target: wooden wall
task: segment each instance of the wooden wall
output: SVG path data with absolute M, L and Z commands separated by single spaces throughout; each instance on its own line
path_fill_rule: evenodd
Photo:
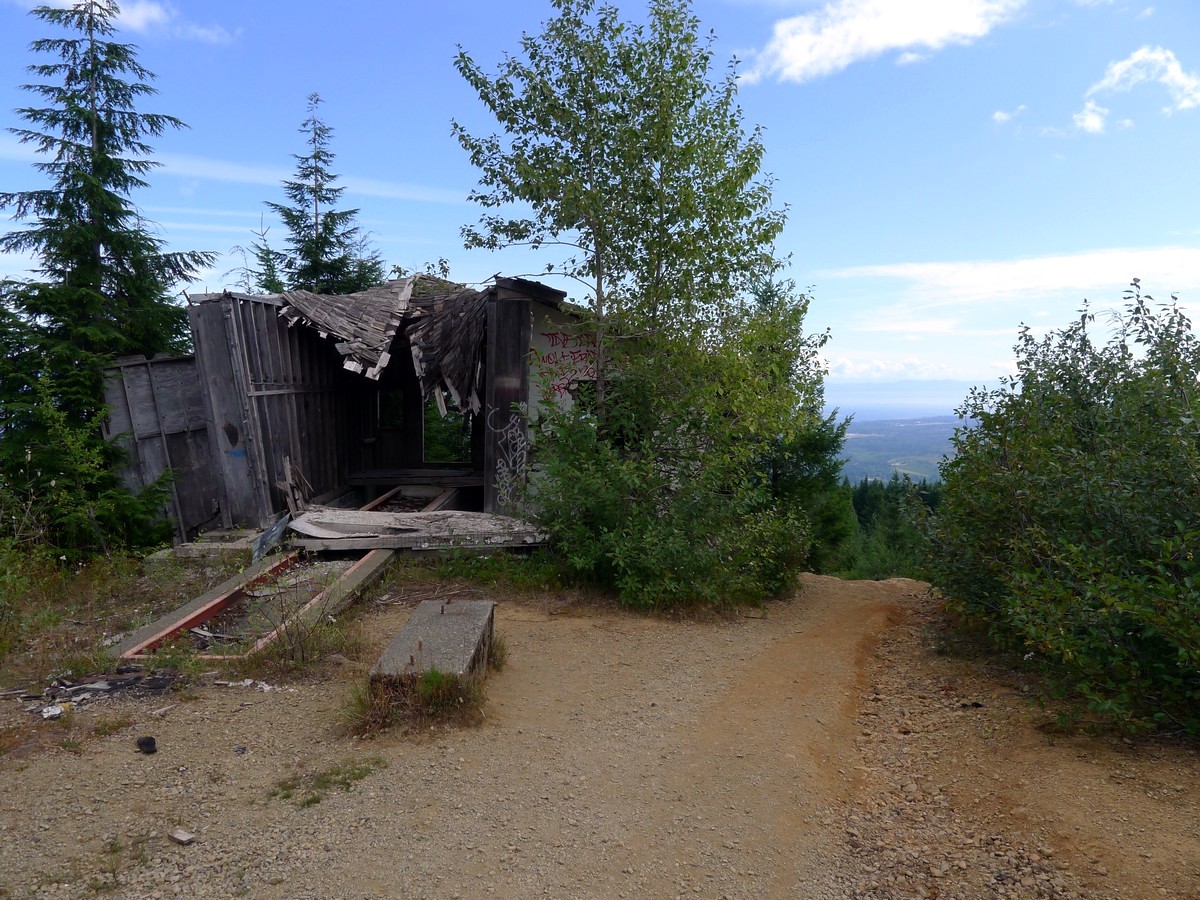
M 214 455 L 226 491 L 225 524 L 264 527 L 288 508 L 277 483 L 284 479 L 284 457 L 303 475 L 316 495 L 344 485 L 349 471 L 362 467 L 365 439 L 375 422 L 376 387 L 373 382 L 345 371 L 332 343 L 308 327 L 289 327 L 278 315 L 278 299 L 228 294 L 193 304 L 189 309 L 201 379 L 212 422 Z
M 186 539 L 205 526 L 218 520 L 221 507 L 221 492 L 213 464 L 205 409 L 193 356 L 147 360 L 142 357 L 121 359 L 107 373 L 104 399 L 110 410 L 104 429 L 105 437 L 119 443 L 128 452 L 128 460 L 121 473 L 124 486 L 135 492 L 155 481 L 168 471 L 174 472 L 170 504 L 164 512 L 176 521 L 179 539 Z
M 483 410 L 484 512 L 516 513 L 528 468 L 530 449 L 527 421 L 529 390 L 529 354 L 532 326 L 532 302 L 529 297 L 504 286 L 497 286 L 489 296 L 487 325 L 485 399 Z

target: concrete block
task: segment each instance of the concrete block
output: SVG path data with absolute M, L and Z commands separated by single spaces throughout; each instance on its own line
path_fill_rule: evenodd
M 417 606 L 409 620 L 392 642 L 371 671 L 371 679 L 400 682 L 412 679 L 435 669 L 444 674 L 458 676 L 470 675 L 485 668 L 494 634 L 494 601 L 451 601 L 425 600 Z

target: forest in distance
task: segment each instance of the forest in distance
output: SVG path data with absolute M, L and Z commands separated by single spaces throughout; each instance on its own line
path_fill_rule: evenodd
M 940 480 L 939 466 L 943 458 L 953 455 L 952 438 L 955 430 L 964 423 L 954 414 L 916 418 L 852 420 L 846 434 L 841 456 L 844 461 L 842 475 L 854 485 L 865 478 L 887 481 L 894 474 L 910 477 L 913 481 L 927 480 L 931 482 Z

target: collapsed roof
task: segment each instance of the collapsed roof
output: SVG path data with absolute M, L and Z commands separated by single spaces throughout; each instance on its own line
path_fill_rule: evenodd
M 193 296 L 193 302 L 204 302 L 224 297 L 272 302 L 278 305 L 278 314 L 291 328 L 298 324 L 315 329 L 323 338 L 332 338 L 345 368 L 376 381 L 392 360 L 395 339 L 402 330 L 410 346 L 414 368 L 424 394 L 433 394 L 444 415 L 443 389 L 459 409 L 476 413 L 482 409 L 483 342 L 487 321 L 487 304 L 496 287 L 481 291 L 428 274 L 416 274 L 348 295 L 327 295 L 298 290 L 270 295 L 251 295 L 228 293 Z M 564 293 L 521 279 L 498 279 L 497 283 L 558 306 Z
M 403 328 L 411 348 L 414 367 L 424 394 L 434 393 L 440 407 L 445 405 L 438 387 L 444 388 L 459 408 L 477 413 L 482 405 L 480 395 L 482 372 L 480 357 L 485 326 L 487 293 L 433 276 L 420 274 L 399 279 L 350 295 L 334 296 L 298 291 L 282 293 L 279 315 L 287 320 L 290 327 L 298 323 L 313 327 L 324 337 L 334 337 L 345 368 L 376 380 L 391 360 L 391 350 L 398 331 Z

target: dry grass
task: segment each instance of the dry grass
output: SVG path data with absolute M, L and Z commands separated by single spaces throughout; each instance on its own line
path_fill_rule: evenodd
M 230 576 L 234 568 L 210 560 L 201 565 L 168 564 L 147 568 L 135 557 L 115 557 L 93 561 L 75 568 L 43 564 L 26 573 L 24 590 L 6 597 L 5 633 L 0 636 L 0 686 L 23 686 L 38 683 L 49 677 L 70 673 L 75 677 L 106 671 L 113 663 L 104 648 L 104 637 L 126 632 L 178 606 L 182 598 L 196 596 Z
M 455 676 L 434 669 L 422 674 L 395 680 L 369 679 L 354 686 L 343 710 L 343 720 L 348 732 L 358 735 L 376 734 L 397 726 L 410 731 L 425 730 L 434 723 L 469 726 L 477 725 L 483 720 L 482 708 L 485 700 L 484 679 L 479 675 Z

